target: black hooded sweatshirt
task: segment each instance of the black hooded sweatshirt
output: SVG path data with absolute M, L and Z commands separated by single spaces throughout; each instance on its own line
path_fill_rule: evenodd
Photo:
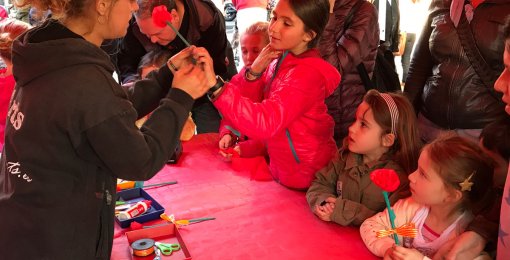
M 165 67 L 151 74 L 149 79 L 138 82 L 130 93 L 126 93 L 112 78 L 113 67 L 106 53 L 54 20 L 49 21 L 23 34 L 13 45 L 14 76 L 17 82 L 11 102 L 7 120 L 5 145 L 0 163 L 0 250 L 2 259 L 109 259 L 113 240 L 113 225 L 116 178 L 132 180 L 147 180 L 156 174 L 164 165 L 175 148 L 183 125 L 193 104 L 193 98 L 179 89 L 171 89 L 172 73 Z M 135 126 L 135 120 L 155 108 L 154 113 L 140 130 Z

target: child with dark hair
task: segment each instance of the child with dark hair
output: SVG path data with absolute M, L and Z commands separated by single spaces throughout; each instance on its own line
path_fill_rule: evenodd
M 148 74 L 153 71 L 159 69 L 162 65 L 166 64 L 166 63 L 171 56 L 171 54 L 169 51 L 161 50 L 159 51 L 151 51 L 146 54 L 142 57 L 138 66 L 138 74 L 140 79 L 145 79 Z
M 370 172 L 376 169 L 386 168 L 393 169 L 397 172 L 401 183 L 400 187 L 394 192 L 390 194 L 390 202 L 393 203 L 406 194 L 408 187 L 407 174 L 415 170 L 420 146 L 419 136 L 415 124 L 416 120 L 413 107 L 403 95 L 395 94 L 380 93 L 376 90 L 370 90 L 365 96 L 362 102 L 358 107 L 355 121 L 349 128 L 349 134 L 344 140 L 344 145 L 339 159 L 334 160 L 326 167 L 317 173 L 313 182 L 306 195 L 308 203 L 313 212 L 322 220 L 335 222 L 341 225 L 360 225 L 364 220 L 382 210 L 386 205 L 380 188 L 371 181 Z
M 305 191 L 310 185 L 316 172 L 322 168 L 337 155 L 337 148 L 333 138 L 334 121 L 328 113 L 324 100 L 334 91 L 340 80 L 340 75 L 334 67 L 322 59 L 316 46 L 328 20 L 329 0 L 280 0 L 274 10 L 269 26 L 270 43 L 264 48 L 250 68 L 234 77 L 239 83 L 224 83 L 214 75 L 211 56 L 203 49 L 201 60 L 208 60 L 206 68 L 209 83 L 214 86 L 208 96 L 224 117 L 230 121 L 233 127 L 254 140 L 260 140 L 267 149 L 270 160 L 270 171 L 274 179 L 286 187 Z M 255 102 L 240 93 L 239 86 L 257 89 L 263 98 L 260 102 Z M 240 149 L 241 156 L 249 152 Z
M 381 237 L 377 236 L 377 231 L 386 230 L 390 225 L 387 209 L 368 219 L 360 226 L 361 237 L 370 251 L 376 255 L 388 259 L 436 259 L 435 254 L 441 246 L 456 238 L 466 230 L 466 226 L 473 220 L 473 213 L 481 208 L 489 195 L 489 191 L 492 184 L 493 161 L 482 152 L 476 144 L 451 132 L 440 137 L 424 147 L 418 162 L 418 169 L 409 175 L 410 187 L 412 196 L 398 201 L 393 207 L 395 215 L 395 226 L 400 227 L 407 224 L 412 225 L 417 229 L 417 235 L 413 240 L 399 236 L 399 241 L 403 241 L 409 248 L 396 245 L 394 239 L 389 236 Z

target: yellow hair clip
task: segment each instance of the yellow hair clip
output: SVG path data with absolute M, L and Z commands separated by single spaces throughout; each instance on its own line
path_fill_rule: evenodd
M 461 191 L 471 191 L 471 187 L 475 184 L 474 183 L 470 181 L 472 177 L 475 173 L 475 171 L 473 171 L 470 176 L 465 179 L 464 181 L 459 183 L 460 188 L 461 186 Z

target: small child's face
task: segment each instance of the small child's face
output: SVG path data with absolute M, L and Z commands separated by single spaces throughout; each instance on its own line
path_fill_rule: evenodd
M 367 103 L 363 101 L 357 108 L 355 122 L 349 127 L 348 146 L 349 151 L 363 155 L 373 160 L 377 160 L 386 150 L 382 143 L 382 136 L 383 130 L 377 123 L 374 118 L 373 111 Z
M 418 169 L 409 175 L 410 189 L 413 198 L 416 202 L 430 206 L 435 205 L 441 205 L 451 196 L 451 192 L 442 179 L 437 171 L 432 167 L 433 163 L 430 159 L 428 150 L 426 149 L 421 152 L 418 162 Z
M 273 11 L 273 16 L 270 22 L 268 31 L 270 38 L 270 45 L 273 49 L 280 50 L 287 50 L 297 55 L 301 54 L 308 49 L 308 42 L 314 39 L 311 33 L 305 31 L 305 24 L 297 15 L 293 10 L 288 0 L 280 0 Z
M 261 33 L 256 33 L 254 34 L 244 34 L 241 38 L 240 44 L 241 44 L 242 57 L 244 65 L 247 67 L 251 66 L 262 50 L 268 43 L 265 38 Z

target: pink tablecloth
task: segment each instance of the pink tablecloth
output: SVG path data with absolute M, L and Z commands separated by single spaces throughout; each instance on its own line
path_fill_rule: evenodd
M 161 204 L 165 207 L 167 215 L 174 214 L 177 219 L 183 219 L 203 217 L 217 217 L 213 220 L 191 225 L 180 229 L 181 233 L 193 259 L 367 259 L 377 259 L 365 247 L 360 237 L 358 228 L 350 227 L 343 227 L 333 223 L 327 223 L 320 220 L 309 210 L 304 193 L 290 190 L 273 181 L 265 182 L 252 181 L 248 175 L 232 171 L 230 163 L 224 162 L 218 152 L 216 134 L 197 135 L 191 140 L 185 143 L 183 155 L 177 165 L 168 165 L 146 184 L 177 180 L 179 184 L 145 190 Z M 112 260 L 130 259 L 126 237 L 122 235 L 114 240 Z M 120 226 L 115 226 L 116 232 L 121 231 Z M 146 224 L 155 224 L 163 221 L 154 221 Z

